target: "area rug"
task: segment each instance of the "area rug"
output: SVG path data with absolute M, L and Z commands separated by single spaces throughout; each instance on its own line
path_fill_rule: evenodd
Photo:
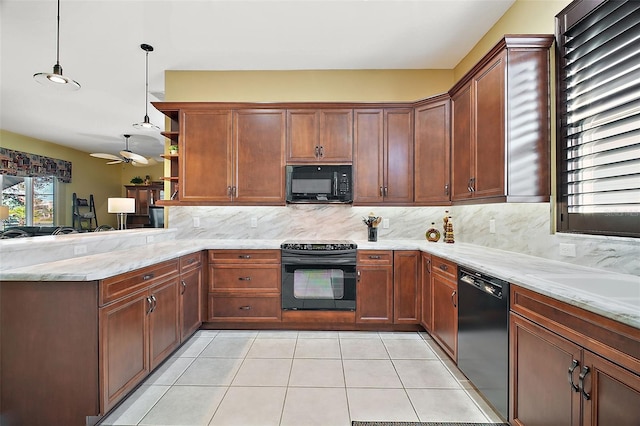
M 449 422 L 391 422 L 359 421 L 352 421 L 352 426 L 510 426 L 506 423 L 471 423 Z

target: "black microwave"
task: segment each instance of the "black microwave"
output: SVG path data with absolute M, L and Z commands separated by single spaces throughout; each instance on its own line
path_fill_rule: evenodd
M 286 191 L 288 203 L 350 203 L 353 201 L 352 190 L 352 165 L 290 165 L 286 167 Z

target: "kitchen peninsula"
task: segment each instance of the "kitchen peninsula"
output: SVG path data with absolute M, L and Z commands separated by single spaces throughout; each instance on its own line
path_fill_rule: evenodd
M 188 335 L 181 336 L 178 328 L 181 309 L 177 299 L 181 291 L 180 276 L 204 258 L 200 252 L 211 250 L 278 250 L 282 240 L 218 239 L 177 239 L 174 230 L 130 230 L 125 232 L 131 238 L 140 237 L 140 245 L 87 256 L 78 256 L 12 269 L 4 269 L 0 274 L 0 300 L 2 304 L 2 418 L 11 424 L 20 411 L 32 414 L 28 406 L 19 407 L 18 401 L 52 400 L 56 415 L 63 415 L 59 407 L 67 407 L 65 424 L 78 424 L 96 422 L 163 359 L 148 356 L 157 352 L 167 357 Z M 359 250 L 402 251 L 421 251 L 425 258 L 440 258 L 502 278 L 512 283 L 512 333 L 526 331 L 532 316 L 535 323 L 548 321 L 535 308 L 554 305 L 547 326 L 553 332 L 566 331 L 565 318 L 554 317 L 555 313 L 564 313 L 576 328 L 569 337 L 589 350 L 607 357 L 612 365 L 622 365 L 627 373 L 640 370 L 640 284 L 637 276 L 617 274 L 469 244 L 449 244 L 407 240 L 355 241 Z M 106 325 L 123 326 L 119 319 L 109 324 L 109 316 L 102 313 L 104 309 L 118 310 L 134 306 L 132 318 L 141 318 L 140 327 L 150 328 L 147 311 L 161 312 L 167 304 L 173 307 L 168 316 L 174 319 L 173 325 L 162 329 L 173 330 L 173 340 L 162 333 L 155 340 L 148 333 L 140 342 L 166 342 L 166 352 L 154 350 L 154 343 L 141 351 L 148 357 L 142 373 L 134 372 L 132 383 L 106 384 L 105 371 L 122 369 L 123 365 L 103 364 L 111 349 L 112 360 L 118 360 L 117 345 L 105 341 Z M 608 331 L 609 336 L 621 336 L 620 347 L 610 341 L 593 327 L 596 347 L 589 346 L 594 338 L 585 339 L 579 322 L 585 320 Z M 49 244 L 89 243 L 90 235 L 47 237 Z M 79 383 L 84 383 L 82 395 L 61 391 Z M 639 375 L 631 373 L 630 387 L 638 392 Z M 19 241 L 2 242 L 3 259 L 11 244 L 15 248 Z M 522 411 L 525 390 L 518 388 L 523 397 L 513 393 Z M 512 347 L 512 355 L 525 359 L 520 347 Z M 334 328 L 357 329 L 357 324 L 336 324 Z M 520 342 L 526 342 L 527 334 L 513 335 Z M 207 324 L 202 327 L 224 327 L 224 323 Z M 206 299 L 202 297 L 201 312 L 206 313 Z M 127 292 L 127 286 L 136 288 L 122 297 L 117 292 Z M 130 344 L 134 335 L 119 341 Z M 199 281 L 203 292 L 207 279 Z M 159 292 L 168 287 L 168 293 Z M 29 314 L 24 313 L 28 304 Z

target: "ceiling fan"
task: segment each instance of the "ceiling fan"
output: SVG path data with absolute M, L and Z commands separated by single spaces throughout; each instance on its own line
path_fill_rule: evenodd
M 121 164 L 119 163 L 131 164 L 138 167 L 144 167 L 158 163 L 153 159 L 148 159 L 138 154 L 132 152 L 129 148 L 129 139 L 131 135 L 126 134 L 124 135 L 126 144 L 125 149 L 119 152 L 120 157 L 112 154 L 104 153 L 91 153 L 90 156 L 110 160 L 107 164 Z

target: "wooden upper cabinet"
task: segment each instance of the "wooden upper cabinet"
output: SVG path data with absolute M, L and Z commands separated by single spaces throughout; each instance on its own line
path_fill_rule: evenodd
M 414 176 L 415 196 L 414 200 L 416 204 L 425 205 L 431 204 L 440 205 L 449 204 L 451 191 L 450 178 L 450 102 L 448 95 L 435 98 L 415 108 L 415 172 Z
M 388 109 L 360 109 L 354 111 L 354 186 L 355 190 L 354 203 L 359 204 L 378 204 L 382 203 L 400 205 L 413 203 L 414 161 L 413 124 L 413 110 L 409 108 L 390 108 Z
M 234 112 L 234 120 L 233 145 L 235 156 L 234 171 L 234 182 L 232 190 L 232 198 L 234 202 L 252 204 L 267 204 L 280 205 L 285 203 L 285 185 L 284 162 L 285 138 L 285 112 L 281 110 L 239 110 Z
M 550 49 L 554 36 L 530 36 L 506 36 L 467 74 L 450 91 L 452 102 L 452 201 L 479 200 L 486 201 L 541 202 L 550 200 L 550 122 L 549 118 L 550 92 Z
M 181 136 L 179 147 L 179 159 L 180 169 L 179 192 L 178 196 L 181 201 L 205 201 L 217 203 L 229 202 L 228 187 L 232 186 L 233 177 L 231 166 L 233 158 L 232 139 L 232 112 L 228 110 L 188 110 L 182 112 L 180 122 L 181 128 L 180 132 Z
M 305 163 L 337 163 L 348 164 L 352 162 L 353 140 L 353 109 L 300 109 L 300 110 L 287 110 L 287 153 L 286 160 L 288 164 Z

